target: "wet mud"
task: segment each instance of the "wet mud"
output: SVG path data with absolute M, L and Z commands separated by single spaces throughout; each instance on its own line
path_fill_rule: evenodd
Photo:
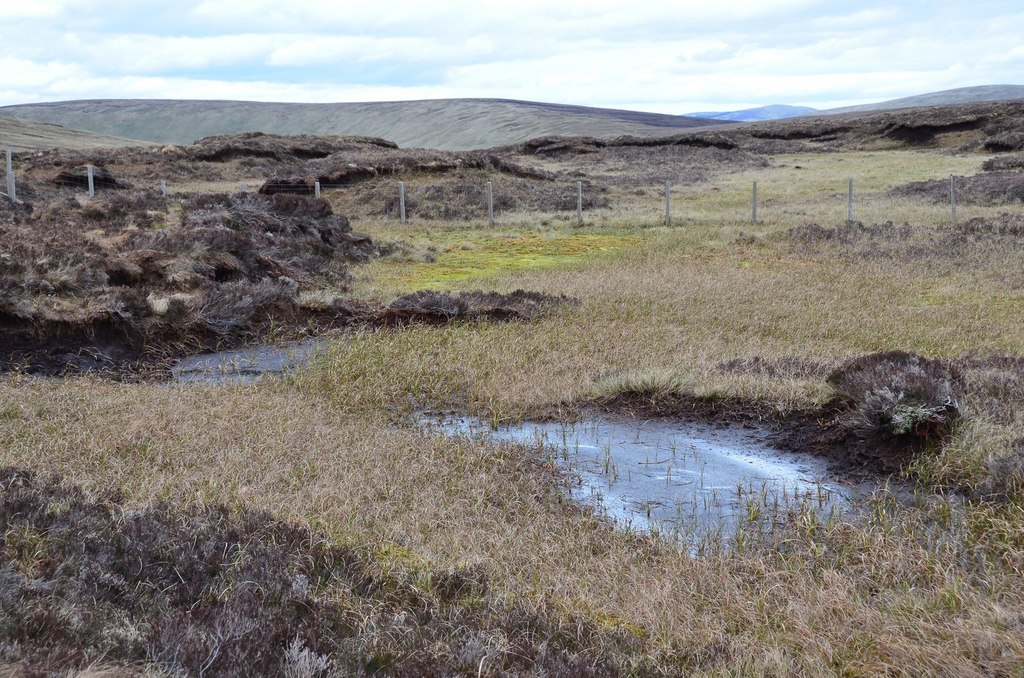
M 835 395 L 819 407 L 782 411 L 761 402 L 737 398 L 704 398 L 692 393 L 672 393 L 653 398 L 648 394 L 624 392 L 588 403 L 564 404 L 557 416 L 581 416 L 589 408 L 607 414 L 726 426 L 746 426 L 765 431 L 769 444 L 782 450 L 802 452 L 828 459 L 837 473 L 852 481 L 885 477 L 902 472 L 920 454 L 937 453 L 949 439 L 954 424 L 962 415 L 960 403 L 968 396 L 979 401 L 987 395 L 979 378 L 967 379 L 960 367 L 977 358 L 952 361 L 932 359 L 908 352 L 894 351 L 866 355 L 834 366 L 826 379 Z M 725 371 L 746 369 L 757 371 L 796 370 L 809 374 L 820 374 L 827 365 L 790 359 L 782 361 L 729 361 L 719 366 Z M 1005 369 L 991 379 L 1005 382 Z

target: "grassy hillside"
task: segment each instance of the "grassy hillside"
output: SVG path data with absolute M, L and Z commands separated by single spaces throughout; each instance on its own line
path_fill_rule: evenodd
M 282 134 L 357 135 L 384 137 L 404 147 L 423 147 L 447 150 L 463 150 L 511 144 L 546 135 L 596 136 L 606 138 L 624 135 L 655 136 L 716 122 L 681 116 L 508 100 L 462 99 L 395 102 L 314 104 L 225 101 L 100 100 L 32 104 L 0 108 L 2 114 L 35 121 L 67 125 L 103 134 L 143 139 L 155 142 L 185 144 L 206 136 L 254 131 Z
M 132 146 L 148 145 L 149 142 L 104 135 L 61 126 L 30 121 L 4 116 L 0 116 L 0 147 L 19 151 L 58 148 L 81 150 L 96 148 L 118 148 Z
M 963 104 L 991 101 L 1003 101 L 1024 99 L 1024 85 L 986 85 L 953 89 L 929 93 L 870 104 L 832 109 L 824 112 L 829 113 L 842 113 L 863 112 L 932 106 L 939 106 Z

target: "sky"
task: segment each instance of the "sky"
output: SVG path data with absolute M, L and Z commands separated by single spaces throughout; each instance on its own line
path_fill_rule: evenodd
M 84 0 L 0 0 L 0 105 L 98 98 L 206 99 L 312 102 L 381 101 L 467 97 L 504 98 L 675 113 L 731 110 L 776 103 L 828 108 L 872 102 L 951 88 L 990 84 L 1024 84 L 1024 2 L 1017 0 L 842 2 L 811 0 L 586 1 L 444 2 L 297 2 L 286 0 L 199 0 L 120 2 Z

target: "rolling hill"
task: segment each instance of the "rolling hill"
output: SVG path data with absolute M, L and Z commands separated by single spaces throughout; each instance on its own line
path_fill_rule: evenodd
M 566 105 L 495 99 L 454 99 L 392 102 L 315 104 L 230 101 L 152 100 L 91 100 L 19 105 L 0 108 L 0 114 L 27 120 L 65 125 L 107 135 L 140 139 L 161 143 L 185 144 L 206 136 L 254 131 L 282 134 L 357 135 L 383 137 L 405 147 L 421 147 L 448 150 L 465 150 L 511 144 L 546 135 L 565 135 L 609 138 L 623 135 L 660 136 L 695 127 L 724 123 L 691 117 Z
M 867 112 L 933 106 L 938 106 L 1024 99 L 1024 86 L 1003 84 L 958 88 L 890 100 L 881 102 L 826 110 L 822 114 Z
M 818 113 L 818 110 L 811 107 L 776 104 L 734 111 L 722 112 L 703 112 L 688 114 L 693 117 L 697 117 L 722 121 L 749 122 L 781 119 Z
M 109 136 L 53 124 L 36 122 L 0 115 L 0 148 L 9 148 L 15 151 L 38 150 L 54 148 L 61 148 L 73 150 L 83 150 L 95 148 L 116 148 L 132 146 L 148 145 L 148 142 L 113 136 Z

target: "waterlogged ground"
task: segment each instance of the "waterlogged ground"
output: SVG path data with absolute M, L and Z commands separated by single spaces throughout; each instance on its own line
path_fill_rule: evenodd
M 509 441 L 537 447 L 547 458 L 580 479 L 570 491 L 573 498 L 590 505 L 624 528 L 657 533 L 687 541 L 713 534 L 731 534 L 739 525 L 768 527 L 791 516 L 812 514 L 826 520 L 832 512 L 848 508 L 857 488 L 841 483 L 824 460 L 810 455 L 779 451 L 765 444 L 754 430 L 665 421 L 595 420 L 579 424 L 525 422 L 519 425 L 494 427 L 471 417 L 421 415 L 417 422 L 447 435 L 466 435 L 494 441 Z
M 183 359 L 171 369 L 173 381 L 180 383 L 252 383 L 267 375 L 280 375 L 294 370 L 305 365 L 324 348 L 325 341 L 313 339 L 281 346 L 259 346 L 243 349 L 191 356 Z
M 495 428 L 471 416 L 421 415 L 417 422 L 446 435 L 465 435 L 495 441 L 508 441 L 537 447 L 546 458 L 579 480 L 569 491 L 573 499 L 588 505 L 623 528 L 658 533 L 688 541 L 712 534 L 730 534 L 740 525 L 771 527 L 776 522 L 811 513 L 825 520 L 831 513 L 848 507 L 857 489 L 839 481 L 825 460 L 811 455 L 776 450 L 765 443 L 755 430 L 677 422 L 599 419 L 577 424 L 527 422 Z M 252 383 L 265 376 L 287 373 L 307 363 L 324 347 L 321 341 L 314 340 L 282 346 L 267 346 L 195 356 L 183 360 L 171 370 L 177 383 Z

